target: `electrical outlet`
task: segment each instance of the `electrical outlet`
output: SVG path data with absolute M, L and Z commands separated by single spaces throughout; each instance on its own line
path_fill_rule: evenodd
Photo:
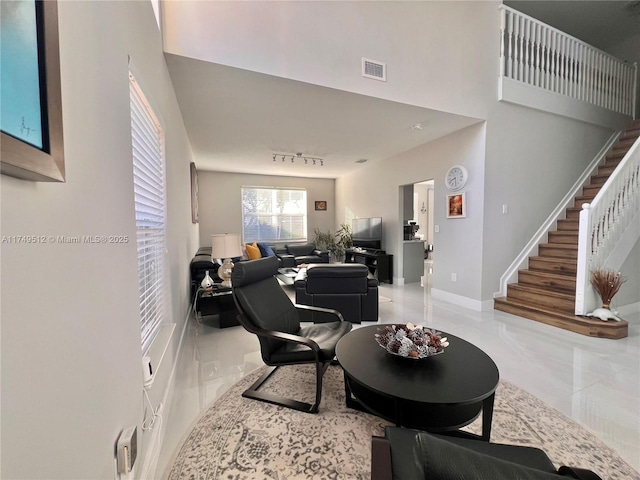
M 451 281 L 453 282 L 457 282 L 457 274 L 455 273 L 451 273 Z

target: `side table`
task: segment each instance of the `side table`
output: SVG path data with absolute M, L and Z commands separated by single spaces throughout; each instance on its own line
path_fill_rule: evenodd
M 198 288 L 194 300 L 193 309 L 195 313 L 197 321 L 212 326 L 219 328 L 223 328 L 240 325 L 236 317 L 239 313 L 233 300 L 231 287 L 223 287 L 219 284 L 215 284 L 213 288 L 209 289 Z

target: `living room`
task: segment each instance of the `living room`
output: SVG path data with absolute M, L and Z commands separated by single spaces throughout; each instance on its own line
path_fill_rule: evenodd
M 425 5 L 403 5 L 402 19 L 371 7 L 357 32 L 334 46 L 341 49 L 371 25 L 395 25 L 393 34 L 379 40 L 370 57 L 400 57 L 391 71 L 400 76 L 400 65 L 416 65 L 414 54 L 398 55 L 406 44 L 419 51 L 426 45 L 437 45 L 427 53 L 447 75 L 425 68 L 416 76 L 412 70 L 395 79 L 392 96 L 381 82 L 361 80 L 357 88 L 349 85 L 351 77 L 327 67 L 324 86 L 430 109 L 444 110 L 474 121 L 461 130 L 388 157 L 335 180 L 309 180 L 310 200 L 327 200 L 327 213 L 314 213 L 314 225 L 331 230 L 351 216 L 382 216 L 386 221 L 384 249 L 395 254 L 402 239 L 399 219 L 399 186 L 430 178 L 440 182 L 449 167 L 458 162 L 469 169 L 469 216 L 464 220 L 442 220 L 432 295 L 477 313 L 486 308 L 506 267 L 575 179 L 576 172 L 592 159 L 614 130 L 495 102 L 495 73 L 498 69 L 495 41 L 499 27 L 498 2 L 474 2 L 456 6 L 439 3 L 431 10 Z M 149 395 L 154 406 L 169 396 L 173 365 L 177 362 L 183 333 L 190 321 L 189 261 L 210 233 L 239 232 L 241 220 L 228 214 L 239 205 L 240 195 L 229 180 L 233 173 L 201 171 L 200 224 L 191 223 L 190 162 L 200 163 L 188 132 L 168 64 L 175 52 L 167 51 L 150 2 L 58 2 L 61 81 L 66 180 L 60 183 L 31 182 L 2 175 L 2 236 L 55 236 L 100 235 L 136 238 L 131 157 L 129 71 L 134 73 L 159 117 L 165 133 L 167 194 L 167 318 L 176 325 Z M 124 427 L 138 425 L 141 437 L 139 465 L 149 461 L 153 438 L 140 430 L 147 408 L 142 389 L 139 292 L 135 242 L 115 244 L 2 244 L 2 478 L 114 478 L 114 444 Z M 637 306 L 638 302 L 637 247 L 622 272 L 631 279 L 620 293 L 619 304 Z M 253 176 L 268 170 L 272 151 L 261 160 L 265 166 L 237 183 L 276 185 L 274 178 Z M 245 55 L 268 65 L 281 63 L 255 49 L 255 39 Z M 638 331 L 630 331 L 627 373 L 633 371 Z M 417 7 L 430 23 L 402 27 Z M 353 5 L 344 4 L 342 31 L 351 31 L 354 14 L 346 15 Z M 324 26 L 333 24 L 319 3 L 304 18 L 308 20 L 321 12 Z M 214 15 L 227 28 L 213 29 L 227 36 L 233 27 L 228 16 Z M 426 31 L 447 35 L 438 40 L 411 36 Z M 249 16 L 259 25 L 268 25 L 262 10 Z M 444 194 L 436 197 L 436 211 L 444 217 Z M 161 7 L 164 17 L 169 17 L 168 7 L 200 2 L 172 2 Z M 313 77 L 308 59 L 295 65 Z M 244 69 L 248 65 L 221 61 L 228 68 Z M 439 55 L 448 45 L 455 45 L 455 54 Z M 458 272 L 458 283 L 450 282 L 450 272 Z M 212 2 L 230 10 L 234 3 Z M 364 48 L 354 48 L 359 63 Z M 543 182 L 530 182 L 547 171 Z M 68 445 L 76 445 L 75 455 L 69 455 Z M 314 80 L 298 74 L 297 82 Z M 510 215 L 500 213 L 507 202 Z M 289 112 L 273 111 L 274 118 Z M 451 26 L 447 33 L 438 24 Z M 240 1 L 236 8 L 250 8 Z

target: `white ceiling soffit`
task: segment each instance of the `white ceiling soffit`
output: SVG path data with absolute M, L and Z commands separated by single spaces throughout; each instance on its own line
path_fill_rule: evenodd
M 369 163 L 383 160 L 476 123 L 480 120 L 356 94 L 165 53 L 168 66 L 198 169 L 218 171 L 306 177 L 335 178 L 366 167 Z M 272 153 L 299 154 L 323 159 L 324 166 L 305 164 L 302 160 L 291 163 L 290 158 L 273 160 Z M 422 129 L 410 128 L 421 123 Z M 367 163 L 355 163 L 365 158 Z

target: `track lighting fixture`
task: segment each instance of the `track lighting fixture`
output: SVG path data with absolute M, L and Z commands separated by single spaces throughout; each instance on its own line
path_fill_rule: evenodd
M 307 156 L 302 153 L 291 154 L 273 153 L 272 156 L 273 162 L 275 162 L 277 156 L 281 157 L 282 162 L 285 162 L 285 159 L 290 159 L 291 163 L 294 164 L 299 160 L 304 160 L 304 164 L 308 165 L 310 161 L 315 165 L 319 164 L 320 166 L 324 166 L 324 160 L 320 158 L 315 157 Z

